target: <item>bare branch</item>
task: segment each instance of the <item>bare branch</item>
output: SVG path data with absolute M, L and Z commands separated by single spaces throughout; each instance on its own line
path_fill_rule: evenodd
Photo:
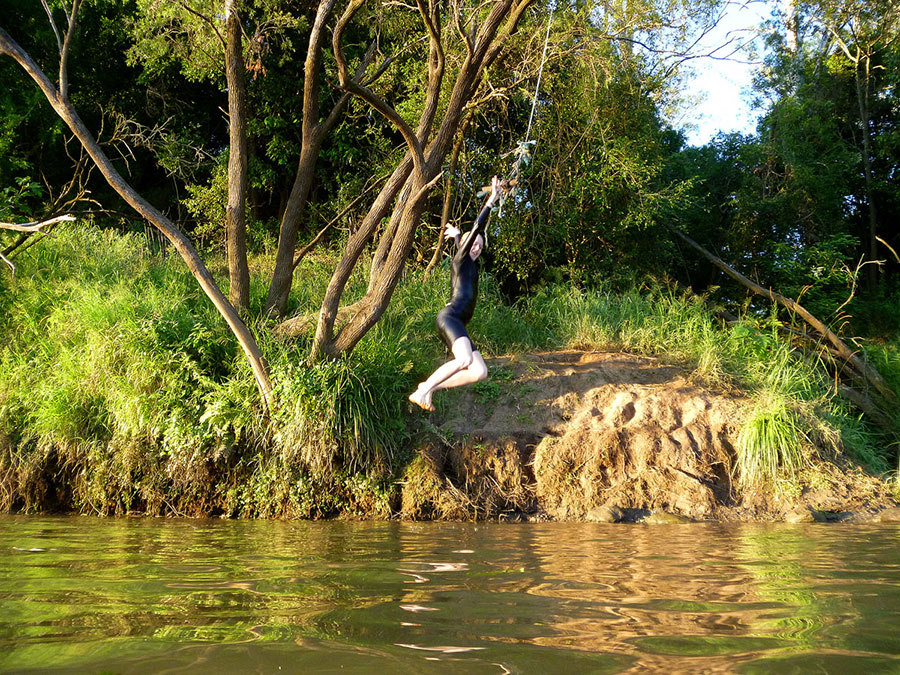
M 71 13 L 67 13 L 68 23 L 68 29 L 66 30 L 64 42 L 60 55 L 59 72 L 59 87 L 60 95 L 64 98 L 68 98 L 68 80 L 67 67 L 72 38 L 75 31 L 77 15 L 81 5 L 81 0 L 73 0 Z
M 324 136 L 329 133 L 336 125 L 348 102 L 351 95 L 348 91 L 344 93 L 335 104 L 325 120 L 320 123 L 317 127 L 318 132 Z M 367 51 L 359 65 L 354 75 L 354 79 L 358 82 L 362 81 L 366 71 L 371 63 L 374 57 L 377 42 L 373 41 Z M 386 70 L 391 59 L 386 59 L 381 68 L 371 77 L 366 80 L 367 83 L 371 83 L 377 80 Z
M 207 16 L 198 12 L 192 8 L 185 2 L 179 2 L 180 6 L 187 11 L 199 18 L 210 26 L 222 45 L 223 49 L 226 47 L 226 41 L 224 37 L 217 28 L 215 24 L 210 17 Z
M 394 6 L 401 7 L 407 9 L 411 11 L 417 11 L 417 7 L 407 4 L 398 0 L 390 0 L 384 3 L 387 6 Z
M 59 222 L 76 220 L 75 216 L 67 214 L 47 220 L 41 221 L 34 221 L 22 224 L 8 223 L 0 222 L 0 229 L 29 233 L 39 232 L 42 228 Z
M 395 54 L 385 58 L 382 63 L 370 77 L 363 79 L 358 79 L 362 85 L 368 86 L 376 81 L 388 68 L 392 64 L 399 59 L 402 54 L 411 49 L 414 44 L 424 41 L 429 38 L 423 36 L 412 40 L 406 44 Z
M 41 0 L 44 9 L 47 15 L 53 31 L 56 37 L 58 48 L 58 52 L 61 56 L 63 49 L 63 41 L 54 18 L 47 2 L 47 0 Z
M 496 35 L 490 43 L 485 45 L 486 53 L 482 68 L 485 69 L 491 65 L 503 47 L 506 39 L 515 32 L 522 15 L 525 11 L 535 0 L 518 0 L 510 10 L 503 27 L 496 31 Z M 489 28 L 496 12 L 498 17 L 502 15 L 505 10 L 500 6 L 504 3 L 498 3 L 483 24 L 483 28 Z M 483 39 L 481 34 L 475 44 L 477 50 Z
M 0 222 L 0 229 L 15 231 L 21 233 L 18 240 L 13 244 L 0 252 L 0 260 L 8 265 L 14 277 L 16 272 L 16 267 L 13 263 L 7 256 L 20 249 L 22 245 L 27 241 L 32 234 L 38 233 L 46 237 L 51 237 L 55 236 L 42 230 L 46 227 L 49 228 L 60 222 L 71 221 L 77 220 L 74 216 L 67 214 L 46 220 L 20 224 Z M 32 244 L 30 244 L 21 250 L 27 249 Z
M 461 9 L 459 5 L 459 0 L 454 0 L 452 10 L 452 20 L 454 27 L 457 31 L 465 44 L 467 52 L 467 56 L 471 59 L 473 52 L 473 46 L 471 40 L 464 30 L 460 16 L 461 16 Z
M 411 205 L 415 204 L 424 197 L 433 186 L 442 178 L 443 174 L 439 172 L 429 182 L 422 186 L 412 198 L 409 203 Z
M 0 260 L 8 265 L 10 269 L 13 276 L 15 276 L 16 266 L 0 251 Z
M 879 236 L 874 237 L 881 243 L 888 248 L 897 260 L 900 264 L 900 257 L 897 253 L 884 239 Z
M 348 66 L 341 43 L 344 31 L 351 20 L 365 0 L 351 0 L 347 8 L 335 27 L 332 40 L 334 54 L 338 69 L 339 79 L 341 88 L 355 95 L 370 104 L 396 127 L 403 136 L 410 150 L 417 170 L 421 175 L 425 176 L 425 162 L 421 145 L 412 130 L 399 113 L 382 99 L 369 89 L 351 78 L 348 72 Z
M 318 243 L 327 231 L 349 212 L 378 185 L 385 181 L 392 174 L 385 174 L 365 189 L 355 198 L 338 214 L 327 223 L 320 231 L 313 240 L 301 249 L 296 255 L 293 264 L 293 269 L 295 269 L 312 248 Z
M 441 60 L 443 60 L 443 50 L 441 46 L 439 33 L 435 22 L 433 22 L 428 10 L 423 0 L 417 0 L 417 5 L 419 13 L 428 31 L 432 44 L 436 43 L 440 56 Z
M 417 0 L 423 21 L 426 25 L 429 36 L 429 50 L 428 75 L 425 104 L 421 113 L 417 130 L 417 137 L 423 145 L 428 137 L 437 111 L 440 98 L 441 86 L 445 70 L 445 57 L 441 42 L 441 30 L 439 13 L 434 0 L 429 0 L 430 7 L 426 9 L 422 0 Z

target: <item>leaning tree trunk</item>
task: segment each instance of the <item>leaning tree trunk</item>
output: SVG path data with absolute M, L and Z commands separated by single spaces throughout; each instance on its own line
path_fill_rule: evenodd
M 188 238 L 174 224 L 133 189 L 122 177 L 86 127 L 65 93 L 63 85 L 65 78 L 61 77 L 60 92 L 33 60 L 4 30 L 0 27 L 0 55 L 10 55 L 36 83 L 60 118 L 66 123 L 95 163 L 110 186 L 138 213 L 161 231 L 181 256 L 200 286 L 223 317 L 242 348 L 255 376 L 256 382 L 265 403 L 269 404 L 272 388 L 266 365 L 255 339 L 234 308 L 218 287 L 212 276 Z M 70 12 L 70 29 L 67 35 L 67 44 L 71 34 L 75 11 Z
M 676 228 L 669 227 L 670 231 L 698 252 L 718 268 L 753 292 L 780 304 L 790 311 L 798 315 L 827 340 L 830 344 L 835 356 L 842 358 L 848 363 L 861 375 L 865 382 L 873 387 L 888 401 L 895 401 L 896 395 L 878 371 L 866 363 L 842 340 L 822 322 L 797 302 L 770 289 L 765 288 L 749 279 Z
M 440 261 L 445 241 L 444 232 L 450 220 L 450 215 L 453 198 L 453 183 L 455 174 L 457 170 L 459 156 L 465 140 L 466 121 L 461 124 L 460 131 L 451 153 L 450 161 L 444 189 L 441 218 L 437 240 L 434 252 L 424 272 L 424 279 L 428 280 L 433 270 Z
M 242 51 L 242 30 L 235 6 L 240 0 L 225 0 L 226 39 L 225 52 L 226 78 L 228 89 L 229 129 L 228 194 L 226 213 L 226 245 L 229 274 L 229 301 L 241 311 L 249 310 L 249 290 L 250 284 L 246 242 L 246 206 L 248 190 L 248 177 L 247 104 L 245 68 Z
M 315 166 L 323 140 L 328 129 L 319 124 L 319 85 L 318 80 L 323 40 L 325 35 L 325 25 L 333 10 L 335 0 L 320 0 L 310 35 L 305 63 L 301 152 L 294 182 L 282 218 L 274 268 L 266 304 L 266 312 L 283 317 L 286 308 L 293 277 L 295 251 L 300 223 L 313 180 Z M 333 115 L 332 127 L 336 122 L 337 115 Z M 342 97 L 342 105 L 346 98 Z
M 298 258 L 295 254 L 300 224 L 315 175 L 315 166 L 325 139 L 337 124 L 350 98 L 349 93 L 342 93 L 325 119 L 319 121 L 319 98 L 320 94 L 319 73 L 321 66 L 323 44 L 326 37 L 325 25 L 332 13 L 336 0 L 319 0 L 316 16 L 310 35 L 304 69 L 303 119 L 301 131 L 301 151 L 295 178 L 282 218 L 274 268 L 266 304 L 266 313 L 281 318 L 285 313 Z M 353 78 L 356 83 L 362 81 L 375 53 L 376 42 L 373 42 L 363 58 Z M 373 81 L 386 71 L 387 62 L 367 81 Z M 310 247 L 308 243 L 302 252 L 303 256 Z

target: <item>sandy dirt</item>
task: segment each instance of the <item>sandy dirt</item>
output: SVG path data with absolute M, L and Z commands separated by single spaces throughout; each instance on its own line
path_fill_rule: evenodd
M 749 403 L 739 393 L 713 392 L 692 382 L 687 371 L 651 358 L 619 353 L 560 351 L 488 360 L 491 376 L 487 382 L 460 391 L 442 392 L 438 412 L 421 418 L 423 441 L 406 475 L 402 493 L 402 515 L 411 518 L 511 518 L 612 521 L 649 519 L 661 522 L 684 520 L 818 520 L 863 519 L 894 505 L 888 485 L 838 456 L 828 463 L 819 459 L 793 495 L 770 487 L 743 492 L 733 479 L 734 446 Z

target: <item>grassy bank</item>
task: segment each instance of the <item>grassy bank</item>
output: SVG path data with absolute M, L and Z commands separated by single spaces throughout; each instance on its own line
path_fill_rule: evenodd
M 433 317 L 446 300 L 448 282 L 445 269 L 426 283 L 415 272 L 401 284 L 386 316 L 346 360 L 307 367 L 308 338 L 284 341 L 273 338 L 269 326 L 253 325 L 276 383 L 276 411 L 270 420 L 261 417 L 253 378 L 227 328 L 176 257 L 153 254 L 140 238 L 76 227 L 33 247 L 17 260 L 17 277 L 0 274 L 0 509 L 30 510 L 63 507 L 94 513 L 128 512 L 310 517 L 344 513 L 388 516 L 396 504 L 395 478 L 409 459 L 410 423 L 405 396 L 444 355 L 433 330 Z M 495 286 L 486 278 L 471 332 L 485 355 L 574 347 L 653 354 L 695 367 L 698 380 L 718 386 L 738 386 L 755 400 L 737 450 L 743 481 L 790 481 L 813 452 L 847 454 L 876 471 L 886 471 L 896 460 L 887 444 L 835 395 L 829 378 L 817 363 L 798 361 L 778 338 L 772 321 L 720 326 L 702 301 L 660 285 L 618 293 L 553 286 L 512 307 L 503 303 Z M 293 312 L 310 314 L 317 309 L 335 258 L 327 252 L 305 262 L 296 277 Z M 899 386 L 900 362 L 896 343 L 873 348 L 870 357 Z M 251 293 L 257 315 L 265 294 L 265 274 L 255 274 Z M 366 279 L 361 272 L 351 282 L 350 294 L 362 294 Z

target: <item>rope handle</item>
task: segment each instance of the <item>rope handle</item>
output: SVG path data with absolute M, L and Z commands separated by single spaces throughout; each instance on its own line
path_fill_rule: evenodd
M 520 184 L 517 178 L 505 180 L 500 181 L 500 188 L 506 193 Z M 492 190 L 492 185 L 485 186 L 482 186 L 476 196 L 482 196 L 486 194 L 490 194 Z

